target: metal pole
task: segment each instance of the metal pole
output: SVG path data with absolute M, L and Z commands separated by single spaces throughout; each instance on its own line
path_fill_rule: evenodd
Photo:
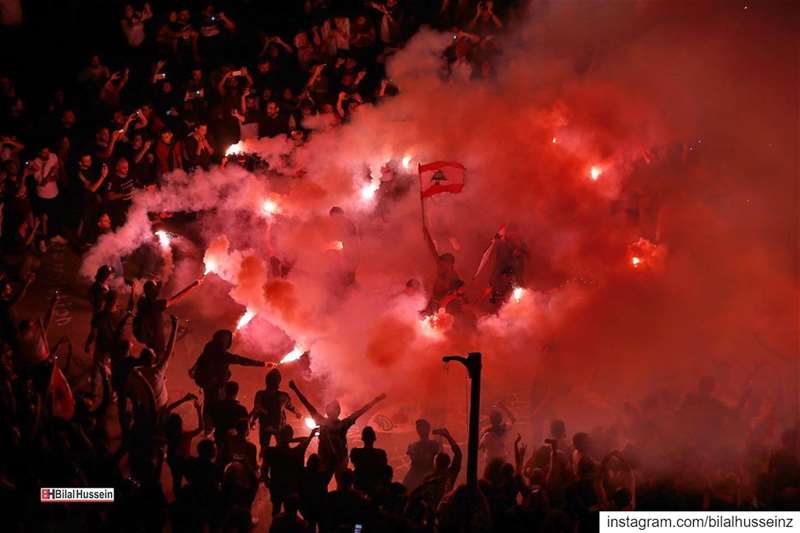
M 482 361 L 481 352 L 470 352 L 468 357 L 458 356 L 447 356 L 443 358 L 444 362 L 456 361 L 464 365 L 467 370 L 471 381 L 469 415 L 467 466 L 467 486 L 470 495 L 475 494 L 477 490 L 478 452 L 479 439 L 480 393 Z

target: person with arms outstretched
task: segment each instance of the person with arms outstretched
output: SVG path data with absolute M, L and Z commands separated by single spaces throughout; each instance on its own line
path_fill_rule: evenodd
M 356 423 L 357 419 L 382 400 L 386 398 L 386 394 L 381 394 L 368 403 L 345 418 L 340 420 L 341 408 L 338 402 L 334 401 L 328 404 L 323 415 L 309 402 L 293 381 L 289 381 L 289 386 L 296 394 L 320 428 L 319 454 L 321 462 L 321 469 L 327 472 L 328 479 L 335 474 L 338 483 L 348 464 L 347 432 Z

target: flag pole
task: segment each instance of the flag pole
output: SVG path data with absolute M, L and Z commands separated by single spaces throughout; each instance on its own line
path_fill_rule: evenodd
M 423 234 L 434 255 L 438 258 L 438 251 L 436 246 L 433 240 L 427 227 L 427 222 L 425 210 L 425 206 L 423 194 L 422 185 L 421 164 L 418 164 L 418 171 L 420 187 L 421 220 L 422 224 Z

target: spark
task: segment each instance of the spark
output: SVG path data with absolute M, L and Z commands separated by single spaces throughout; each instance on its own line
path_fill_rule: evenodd
M 256 316 L 256 312 L 248 309 L 246 311 L 239 319 L 236 326 L 236 332 L 242 329 Z
M 238 155 L 244 152 L 244 146 L 241 141 L 231 145 L 226 149 L 225 153 L 225 157 Z
M 512 297 L 516 303 L 520 302 L 525 293 L 525 289 L 522 287 L 514 287 L 513 291 L 512 292 Z
M 406 169 L 409 169 L 412 158 L 410 155 L 405 155 L 402 159 L 401 164 L 402 162 L 402 166 Z
M 265 200 L 262 205 L 262 210 L 265 214 L 270 216 L 275 214 L 279 212 L 279 208 L 276 202 L 272 200 Z
M 600 167 L 596 166 L 592 166 L 590 170 L 590 174 L 591 178 L 593 181 L 597 181 L 598 179 L 602 174 L 602 170 Z
M 429 337 L 439 338 L 442 334 L 438 331 L 439 319 L 438 312 L 424 317 L 421 321 L 422 330 L 425 335 Z
M 296 344 L 292 350 L 285 355 L 283 357 L 279 362 L 279 364 L 283 364 L 295 361 L 299 359 L 306 351 L 303 347 L 298 344 Z
M 162 230 L 157 230 L 155 234 L 159 241 L 160 246 L 164 249 L 169 249 L 171 240 L 170 236 L 167 232 Z
M 318 427 L 318 426 L 312 417 L 306 417 L 304 421 L 307 428 L 312 430 Z

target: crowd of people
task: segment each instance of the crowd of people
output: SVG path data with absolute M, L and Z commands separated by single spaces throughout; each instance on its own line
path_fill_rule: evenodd
M 563 420 L 552 420 L 545 444 L 528 449 L 515 426 L 524 415 L 497 404 L 481 434 L 482 474 L 476 493 L 463 483 L 462 447 L 451 432 L 422 418 L 415 423 L 418 438 L 407 447 L 410 466 L 400 479 L 372 426 L 363 425 L 360 446 L 353 447 L 348 434 L 357 421 L 385 398 L 380 396 L 344 417 L 336 401 L 319 410 L 292 380 L 285 391 L 279 367 L 264 368 L 264 387 L 249 406 L 239 402 L 239 384 L 231 379 L 230 365 L 269 366 L 232 352 L 233 332 L 221 329 L 212 335 L 190 372 L 200 394 L 170 399 L 167 372 L 178 336 L 178 319 L 168 311 L 203 281 L 167 298 L 154 280 L 113 283 L 120 266 L 102 265 L 87 295 L 93 313 L 84 347 L 91 359 L 88 391 L 73 394 L 62 370 L 71 357 L 64 342 L 49 343 L 48 333 L 56 297 L 41 320 L 20 315 L 20 306 L 49 247 L 69 247 L 81 251 L 124 224 L 136 189 L 158 189 L 163 175 L 221 164 L 228 146 L 246 138 L 281 137 L 301 145 L 314 133 L 307 123 L 345 124 L 362 105 L 376 105 L 403 90 L 386 77 L 384 64 L 424 24 L 450 33 L 453 41 L 442 59 L 442 76 L 464 79 L 491 77 L 499 48 L 494 35 L 511 22 L 518 3 L 487 0 L 403 0 L 308 2 L 131 3 L 119 5 L 113 23 L 119 44 L 99 43 L 66 85 L 52 79 L 45 100 L 35 107 L 17 77 L 0 74 L 3 122 L 0 128 L 0 178 L 2 261 L 0 300 L 3 358 L 0 368 L 0 458 L 0 478 L 7 530 L 48 529 L 92 531 L 194 531 L 350 532 L 590 531 L 596 529 L 598 510 L 796 508 L 800 491 L 800 442 L 796 429 L 786 429 L 775 447 L 776 420 L 757 421 L 751 397 L 732 408 L 716 398 L 708 378 L 675 409 L 666 399 L 654 397 L 624 413 L 631 425 L 568 434 Z M 523 275 L 527 250 L 509 226 L 493 240 L 499 266 L 491 276 L 490 303 L 500 305 Z M 462 282 L 455 270 L 455 258 L 431 247 L 439 269 L 430 302 L 431 313 L 442 307 L 474 327 L 460 308 Z M 107 505 L 40 504 L 41 487 L 115 487 L 115 503 Z M 681 417 L 691 438 L 687 447 L 705 452 L 652 460 L 663 439 L 680 440 L 687 432 L 672 432 L 666 421 Z M 273 519 L 259 523 L 251 508 L 262 484 L 270 497 Z M 286 414 L 312 419 L 316 428 L 298 437 Z M 197 412 L 196 427 L 177 413 L 188 402 Z M 720 434 L 734 436 L 725 444 Z

